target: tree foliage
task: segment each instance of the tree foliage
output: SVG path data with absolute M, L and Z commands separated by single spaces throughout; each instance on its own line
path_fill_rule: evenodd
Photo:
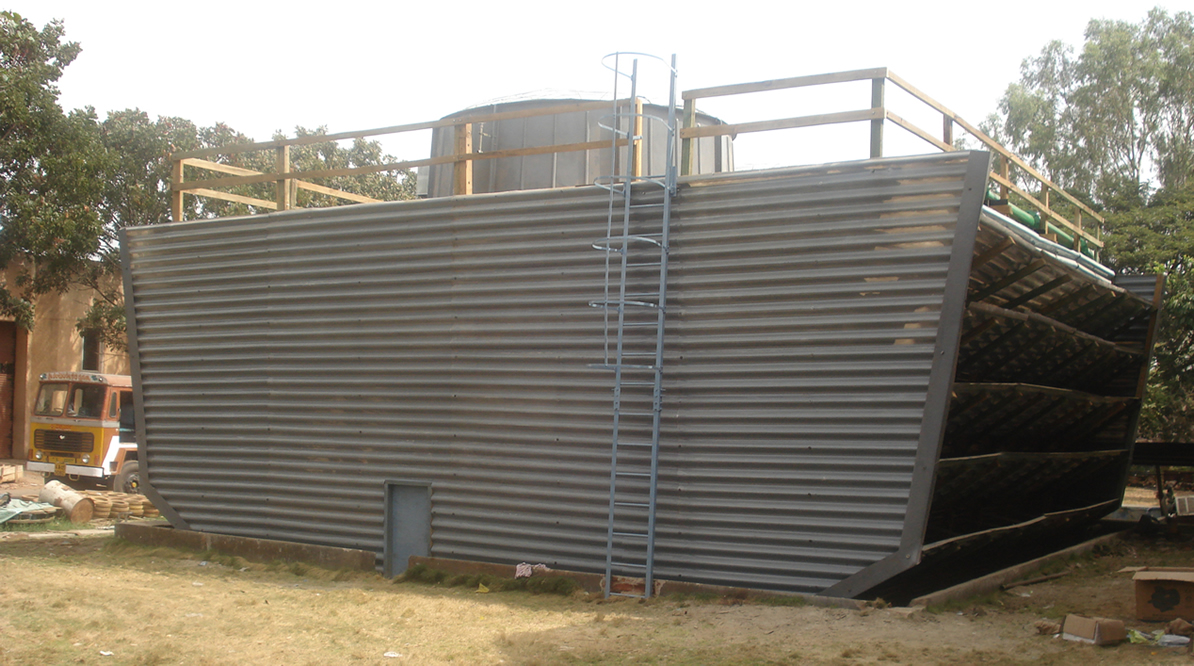
M 1105 239 L 1110 262 L 1121 271 L 1136 273 L 1159 273 L 1167 276 L 1166 298 L 1159 321 L 1147 396 L 1142 415 L 1141 434 L 1148 438 L 1169 441 L 1188 441 L 1194 434 L 1194 280 L 1190 274 L 1194 257 L 1194 180 L 1189 180 L 1184 187 L 1176 191 L 1162 189 L 1155 194 L 1147 205 L 1108 213 Z
M 0 315 L 12 316 L 22 327 L 32 328 L 36 296 L 68 287 L 75 266 L 95 252 L 101 223 L 95 207 L 102 181 L 103 150 L 98 138 L 96 117 L 89 110 L 64 114 L 57 102 L 58 93 L 55 83 L 79 52 L 78 44 L 62 41 L 63 29 L 57 21 L 39 30 L 14 12 L 0 12 L 0 268 L 16 265 L 14 284 L 0 284 Z
M 1141 23 L 1091 20 L 1080 52 L 1056 41 L 1022 63 L 1020 81 L 1009 86 L 1000 103 L 999 113 L 984 125 L 1001 142 L 1033 161 L 1051 179 L 1105 213 L 1105 261 L 1121 272 L 1137 274 L 1162 273 L 1167 276 L 1166 300 L 1160 317 L 1149 386 L 1141 423 L 1141 436 L 1170 440 L 1194 438 L 1194 281 L 1190 273 L 1194 247 L 1194 14 L 1183 12 L 1172 15 L 1154 8 Z
M 112 113 L 101 123 L 92 108 L 66 113 L 59 107 L 56 83 L 81 50 L 78 44 L 64 41 L 63 25 L 55 20 L 40 30 L 14 12 L 0 12 L 0 270 L 13 270 L 14 282 L 0 284 L 0 316 L 11 316 L 24 328 L 33 329 L 37 297 L 77 286 L 90 287 L 96 295 L 91 307 L 77 325 L 78 330 L 98 333 L 110 348 L 123 349 L 126 343 L 119 246 L 122 228 L 170 222 L 171 152 L 252 143 L 252 139 L 222 123 L 202 128 L 183 118 L 161 116 L 155 120 L 136 108 Z M 338 169 L 396 162 L 376 141 L 357 140 L 348 148 L 330 140 L 293 148 L 291 170 Z M 381 172 L 316 180 L 318 184 L 382 200 L 408 199 L 414 196 L 415 179 L 410 172 Z M 199 219 L 264 212 L 244 204 L 186 195 L 186 218 Z M 263 172 L 275 170 L 272 151 L 215 156 L 213 161 Z M 304 207 L 344 204 L 344 200 L 300 189 L 297 204 Z M 233 193 L 274 200 L 273 183 L 238 187 Z M 297 136 L 326 135 L 326 128 L 298 129 Z
M 1120 21 L 1091 20 L 1086 30 L 1084 46 L 1076 56 L 1072 48 L 1056 40 L 1021 64 L 1021 81 L 1009 86 L 1000 103 L 1000 115 L 986 125 L 1000 141 L 1039 166 L 1051 180 L 1091 202 L 1110 207 L 1140 206 L 1145 202 L 1151 181 L 1171 190 L 1183 187 L 1194 168 L 1194 14 L 1182 12 L 1172 16 L 1156 8 L 1139 25 Z

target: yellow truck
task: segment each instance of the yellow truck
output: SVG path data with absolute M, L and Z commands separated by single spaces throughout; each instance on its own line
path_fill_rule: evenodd
M 133 390 L 130 376 L 85 372 L 55 372 L 41 374 L 39 389 L 30 422 L 30 445 L 26 471 L 45 473 L 47 481 L 53 478 L 75 486 L 92 484 L 106 485 L 119 492 L 139 493 L 140 480 L 135 433 Z

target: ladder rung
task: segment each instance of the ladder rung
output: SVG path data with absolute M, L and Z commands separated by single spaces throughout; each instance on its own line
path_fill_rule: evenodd
M 654 416 L 656 412 L 653 410 L 619 410 L 619 414 L 623 416 Z
M 616 531 L 612 533 L 615 536 L 630 538 L 637 538 L 646 539 L 649 535 L 645 533 L 619 532 Z
M 620 506 L 642 508 L 648 508 L 651 506 L 646 503 L 622 502 L 615 502 L 615 506 Z
M 611 300 L 599 300 L 589 302 L 590 307 L 603 307 L 609 309 L 617 309 L 624 306 L 641 307 L 655 309 L 659 308 L 658 304 L 654 303 L 628 300 L 622 302 Z
M 627 476 L 641 478 L 650 478 L 651 474 L 650 473 L 632 472 L 614 472 L 618 476 Z
M 643 447 L 648 448 L 653 446 L 652 442 L 640 441 L 619 441 L 617 445 L 621 447 Z
M 656 370 L 655 366 L 647 365 L 622 364 L 620 367 L 624 370 Z M 589 368 L 597 369 L 616 370 L 619 366 L 616 364 L 589 364 Z
M 644 381 L 623 381 L 621 385 L 626 386 L 654 387 L 656 382 Z M 663 389 L 660 390 L 663 391 Z
M 626 567 L 644 569 L 648 567 L 644 564 L 633 563 L 625 562 L 611 562 L 611 566 Z M 638 595 L 622 594 L 622 596 L 636 596 Z

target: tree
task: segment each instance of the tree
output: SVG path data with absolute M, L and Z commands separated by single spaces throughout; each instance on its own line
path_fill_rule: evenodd
M 1048 177 L 1105 213 L 1105 262 L 1122 273 L 1164 273 L 1167 277 L 1167 298 L 1161 313 L 1147 395 L 1142 415 L 1142 436 L 1169 440 L 1194 438 L 1194 279 L 1189 275 L 1194 254 L 1194 14 L 1183 12 L 1173 15 L 1154 8 L 1141 23 L 1091 20 L 1081 52 L 1055 41 L 1022 64 L 1020 82 L 1010 85 L 1000 103 L 999 113 L 984 125 L 997 139 L 1036 163 Z
M 1182 187 L 1194 167 L 1194 14 L 1182 12 L 1172 16 L 1160 9 L 1153 9 L 1141 24 L 1093 20 L 1087 25 L 1085 45 L 1076 57 L 1072 48 L 1060 42 L 1049 43 L 1038 56 L 1023 61 L 1020 82 L 1009 86 L 999 104 L 1000 114 L 985 125 L 1006 145 L 1036 163 L 1051 180 L 1093 203 L 1109 207 L 1129 207 L 1143 204 L 1153 182 L 1171 190 Z
M 1147 396 L 1142 414 L 1141 433 L 1147 438 L 1166 441 L 1188 441 L 1194 433 L 1194 281 L 1190 273 L 1194 259 L 1194 179 L 1175 192 L 1163 188 L 1153 196 L 1148 205 L 1109 213 L 1105 238 L 1108 253 L 1114 265 L 1121 271 L 1136 273 L 1161 273 L 1167 276 L 1167 296 L 1159 321 Z
M 171 152 L 252 143 L 250 138 L 222 123 L 201 129 L 182 117 L 160 117 L 155 120 L 136 108 L 112 113 L 101 123 L 91 108 L 64 113 L 59 105 L 56 83 L 81 50 L 77 43 L 63 41 L 63 25 L 55 20 L 40 31 L 14 12 L 0 12 L 0 270 L 15 270 L 14 284 L 0 284 L 0 315 L 13 317 L 20 326 L 32 330 L 37 297 L 77 286 L 91 287 L 96 298 L 76 328 L 98 334 L 109 348 L 125 349 L 126 341 L 119 244 L 122 228 L 170 222 Z M 291 155 L 295 170 L 346 168 L 393 162 L 376 141 L 357 140 L 347 149 L 332 141 L 296 147 Z M 414 176 L 406 171 L 320 179 L 317 183 L 382 200 L 408 199 L 414 196 Z M 189 220 L 262 212 L 244 204 L 191 196 L 185 198 Z M 266 172 L 274 170 L 272 152 L 255 152 L 214 157 L 225 164 Z M 343 200 L 303 191 L 298 203 L 305 206 L 343 204 Z M 272 200 L 271 183 L 240 187 L 236 193 Z M 325 127 L 310 131 L 299 127 L 298 136 L 326 134 Z
M 39 295 L 65 289 L 72 281 L 78 268 L 96 251 L 101 224 L 95 205 L 101 188 L 104 158 L 95 115 L 89 110 L 64 114 L 57 102 L 58 92 L 55 83 L 80 50 L 76 43 L 62 41 L 62 23 L 54 21 L 40 31 L 16 13 L 0 11 L 0 270 L 15 266 L 15 284 L 0 284 L 0 315 L 12 316 L 22 328 L 33 327 L 34 302 Z

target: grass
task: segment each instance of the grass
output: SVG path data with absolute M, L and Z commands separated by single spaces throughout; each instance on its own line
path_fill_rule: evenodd
M 570 578 L 559 576 L 534 576 L 526 578 L 507 578 L 484 574 L 455 574 L 419 564 L 409 568 L 403 575 L 394 579 L 395 583 L 416 582 L 447 587 L 459 587 L 477 589 L 483 586 L 492 592 L 527 591 L 533 594 L 551 594 L 568 597 L 583 591 L 580 585 Z
M 15 524 L 11 521 L 0 524 L 0 532 L 10 532 L 33 533 L 59 531 L 70 531 L 82 529 L 89 527 L 88 525 L 80 525 L 72 523 L 64 517 L 59 516 L 47 522 L 26 524 Z

